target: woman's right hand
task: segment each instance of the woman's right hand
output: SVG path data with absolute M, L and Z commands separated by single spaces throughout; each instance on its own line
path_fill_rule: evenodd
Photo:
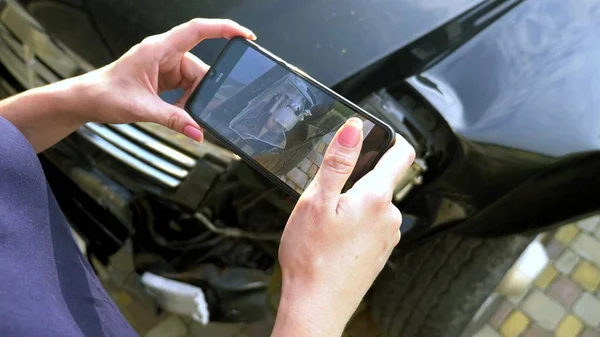
M 375 168 L 361 179 L 346 193 L 341 192 L 357 161 L 362 143 L 362 121 L 353 117 L 337 133 L 326 152 L 322 165 L 315 178 L 303 194 L 291 215 L 283 234 L 279 251 L 279 259 L 282 270 L 282 295 L 273 336 L 340 336 L 346 324 L 384 265 L 400 239 L 401 213 L 391 202 L 394 188 L 415 157 L 414 149 L 401 136 L 397 136 L 395 143 L 379 161 Z

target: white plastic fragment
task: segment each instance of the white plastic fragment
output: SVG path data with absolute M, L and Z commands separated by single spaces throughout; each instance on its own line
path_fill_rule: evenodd
M 142 282 L 154 296 L 161 308 L 170 312 L 190 317 L 194 320 L 204 325 L 208 324 L 210 315 L 204 293 L 201 288 L 189 284 L 166 278 L 145 271 L 141 278 Z

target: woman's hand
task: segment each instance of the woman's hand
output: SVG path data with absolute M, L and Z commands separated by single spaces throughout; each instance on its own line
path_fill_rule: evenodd
M 22 132 L 37 152 L 43 151 L 68 135 L 87 122 L 112 123 L 153 122 L 161 124 L 186 135 L 198 141 L 202 141 L 203 135 L 199 126 L 182 108 L 190 95 L 209 67 L 188 51 L 204 39 L 240 36 L 250 39 L 257 38 L 251 31 L 230 20 L 214 19 L 194 19 L 159 35 L 151 36 L 135 46 L 115 62 L 89 73 L 21 93 L 0 102 L 0 116 L 9 120 Z M 174 106 L 161 100 L 158 93 L 183 87 L 184 95 Z
M 128 123 L 142 121 L 155 122 L 182 133 L 198 141 L 202 141 L 203 135 L 199 126 L 183 109 L 187 100 L 209 68 L 206 64 L 188 51 L 203 40 L 215 38 L 229 38 L 240 36 L 250 39 L 256 39 L 255 35 L 249 30 L 230 20 L 218 19 L 195 19 L 176 27 L 165 33 L 146 38 L 115 62 L 97 71 L 87 74 L 82 80 L 96 85 L 95 97 L 90 104 L 87 119 L 103 123 Z M 157 94 L 178 88 L 184 89 L 184 94 L 175 105 L 164 102 Z
M 395 144 L 381 159 L 373 170 L 361 179 L 347 193 L 341 194 L 342 189 L 353 169 L 359 155 L 362 142 L 362 122 L 354 117 L 338 132 L 328 149 L 321 167 L 312 183 L 302 195 L 289 220 L 284 231 L 279 251 L 279 258 L 283 275 L 283 288 L 279 311 L 273 336 L 340 336 L 344 327 L 377 276 L 400 239 L 401 213 L 391 202 L 394 188 L 401 177 L 414 160 L 414 150 L 401 136 L 397 136 Z

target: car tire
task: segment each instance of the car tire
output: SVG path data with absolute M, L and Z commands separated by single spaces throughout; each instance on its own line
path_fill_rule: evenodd
M 514 236 L 488 239 L 466 237 L 450 234 L 445 234 L 405 253 L 401 252 L 390 260 L 393 267 L 386 267 L 378 278 L 371 293 L 370 304 L 374 319 L 385 336 L 394 337 L 404 336 L 417 337 L 445 337 L 460 336 L 477 311 L 532 240 L 533 237 Z

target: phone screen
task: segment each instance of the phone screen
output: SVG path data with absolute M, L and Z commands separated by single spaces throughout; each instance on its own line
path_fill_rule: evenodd
M 186 109 L 201 125 L 226 142 L 244 157 L 286 184 L 292 190 L 301 195 L 314 178 L 322 162 L 326 150 L 338 129 L 351 117 L 361 118 L 364 123 L 364 140 L 360 158 L 345 189 L 349 188 L 355 181 L 368 172 L 379 157 L 390 146 L 394 133 L 379 121 L 344 102 L 318 85 L 291 70 L 272 57 L 242 39 L 233 39 L 228 45 L 188 101 Z

